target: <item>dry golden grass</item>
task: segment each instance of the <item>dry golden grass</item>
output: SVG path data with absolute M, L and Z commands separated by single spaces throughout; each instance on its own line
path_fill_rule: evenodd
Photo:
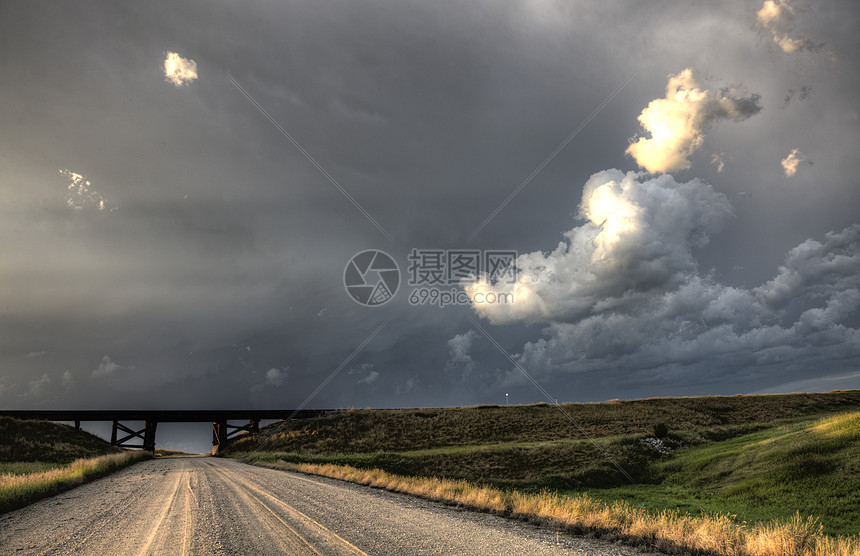
M 829 537 L 821 532 L 821 528 L 813 518 L 803 519 L 798 515 L 787 522 L 773 522 L 751 526 L 737 522 L 726 515 L 696 517 L 665 511 L 655 515 L 623 503 L 606 504 L 583 495 L 568 497 L 549 492 L 538 494 L 528 494 L 474 485 L 461 480 L 399 476 L 375 469 L 365 470 L 339 465 L 293 464 L 283 463 L 274 466 L 414 495 L 478 510 L 497 512 L 550 525 L 560 526 L 572 532 L 591 532 L 668 552 L 681 553 L 723 554 L 729 556 L 860 556 L 860 537 Z
M 147 452 L 124 452 L 77 460 L 66 466 L 39 472 L 22 474 L 0 473 L 0 513 L 21 507 L 42 498 L 53 495 L 73 487 L 123 468 L 136 462 L 153 457 Z

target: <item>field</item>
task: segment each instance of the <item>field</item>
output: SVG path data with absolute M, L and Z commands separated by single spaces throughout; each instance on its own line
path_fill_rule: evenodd
M 392 476 L 461 481 L 476 489 L 484 487 L 509 495 L 557 496 L 570 500 L 586 498 L 607 508 L 617 503 L 655 519 L 666 514 L 724 520 L 740 528 L 802 522 L 831 536 L 858 535 L 860 526 L 860 390 L 822 394 L 653 399 L 589 404 L 567 404 L 562 407 L 582 427 L 582 431 L 554 407 L 544 405 L 505 407 L 491 406 L 451 409 L 357 410 L 292 424 L 264 441 L 266 433 L 237 441 L 230 449 L 233 455 L 267 465 L 284 466 L 337 475 L 352 469 L 357 473 L 372 470 Z M 608 460 L 607 454 L 631 476 L 632 482 Z
M 150 453 L 126 451 L 115 447 L 95 436 L 65 425 L 41 421 L 29 421 L 0 417 L 0 513 L 19 508 L 41 499 L 69 489 L 78 485 L 121 469 L 135 462 L 151 457 Z
M 806 419 L 781 423 L 758 432 L 677 452 L 673 457 L 661 458 L 651 466 L 653 484 L 630 485 L 606 489 L 588 489 L 590 496 L 605 500 L 622 499 L 652 511 L 668 508 L 689 512 L 730 513 L 752 523 L 774 519 L 788 520 L 797 510 L 803 515 L 816 516 L 824 526 L 825 532 L 833 534 L 857 534 L 860 530 L 860 412 L 853 411 L 822 419 Z

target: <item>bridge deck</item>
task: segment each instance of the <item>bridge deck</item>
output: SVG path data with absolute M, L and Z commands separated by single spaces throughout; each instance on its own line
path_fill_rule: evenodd
M 0 416 L 6 416 L 18 419 L 36 419 L 54 421 L 154 421 L 163 423 L 168 422 L 214 422 L 226 420 L 275 419 L 288 419 L 296 410 L 286 409 L 262 410 L 244 410 L 238 409 L 214 410 L 124 410 L 0 410 Z M 317 417 L 333 411 L 321 409 L 303 409 L 295 413 L 294 418 Z

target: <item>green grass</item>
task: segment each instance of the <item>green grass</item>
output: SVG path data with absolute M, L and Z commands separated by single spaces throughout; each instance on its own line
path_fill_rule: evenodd
M 377 469 L 365 470 L 343 465 L 296 464 L 283 462 L 260 463 L 267 467 L 329 477 L 397 492 L 406 493 L 475 510 L 493 512 L 549 527 L 558 532 L 586 533 L 637 547 L 641 550 L 672 554 L 687 554 L 739 556 L 855 556 L 860 553 L 860 536 L 833 537 L 824 534 L 815 519 L 805 519 L 797 515 L 788 520 L 754 524 L 740 523 L 725 515 L 703 515 L 693 516 L 675 511 L 649 512 L 622 502 L 605 503 L 585 495 L 563 496 L 553 492 L 525 493 L 471 484 L 461 480 L 401 476 Z
M 63 424 L 36 420 L 21 420 L 0 416 L 0 463 L 23 462 L 69 463 L 78 459 L 123 452 L 121 449 L 113 446 L 96 436 Z
M 298 421 L 270 439 L 265 450 L 327 455 L 384 452 L 402 452 L 452 446 L 539 442 L 585 438 L 554 406 L 539 404 L 527 406 L 482 406 L 466 408 L 367 410 L 338 412 L 325 417 Z M 720 429 L 771 423 L 776 420 L 860 408 L 860 391 L 845 391 L 836 393 L 684 398 L 660 398 L 587 404 L 564 404 L 564 408 L 590 436 L 596 437 L 650 434 L 657 423 L 668 423 L 671 432 L 707 429 L 717 434 Z M 227 451 L 242 452 L 255 450 L 259 442 L 256 436 L 248 436 L 233 443 Z
M 648 399 L 598 404 L 568 404 L 564 406 L 593 438 L 587 440 L 557 409 L 546 405 L 502 407 L 484 406 L 472 408 L 350 411 L 294 423 L 268 440 L 264 452 L 254 452 L 261 439 L 250 436 L 233 443 L 226 452 L 265 464 L 336 465 L 365 470 L 377 469 L 401 476 L 453 479 L 512 492 L 537 493 L 546 490 L 567 493 L 585 493 L 604 501 L 625 501 L 653 514 L 668 509 L 684 512 L 736 515 L 738 521 L 759 522 L 791 518 L 796 514 L 818 516 L 828 534 L 855 534 L 860 532 L 860 467 L 860 444 L 857 421 L 820 421 L 835 415 L 860 412 L 860 390 L 819 394 Z M 660 422 L 668 425 L 667 445 L 676 450 L 669 456 L 662 455 L 642 442 Z M 605 458 L 604 450 L 637 481 L 634 486 Z
M 346 465 L 360 469 L 381 469 L 394 474 L 427 477 L 441 477 L 464 480 L 477 484 L 535 492 L 545 489 L 566 489 L 595 484 L 608 486 L 619 484 L 625 480 L 589 440 L 563 440 L 526 443 L 501 443 L 485 445 L 454 446 L 399 452 L 383 452 L 343 454 L 322 454 L 295 452 L 268 451 L 251 454 L 234 452 L 234 456 L 261 462 L 281 461 L 300 463 Z M 633 436 L 598 438 L 595 442 L 615 455 L 629 472 L 640 475 L 653 455 L 650 449 L 643 445 Z
M 149 452 L 137 451 L 130 451 L 77 460 L 69 464 L 57 466 L 46 470 L 23 473 L 0 473 L 0 514 L 20 508 L 42 499 L 59 493 L 122 469 L 132 464 L 153 457 Z
M 58 468 L 63 466 L 64 464 L 48 462 L 2 462 L 0 465 L 0 475 L 8 474 L 11 475 L 21 475 L 34 473 L 38 473 Z
M 624 486 L 606 489 L 585 488 L 571 491 L 577 493 L 585 491 L 600 500 L 624 500 L 644 509 L 655 512 L 668 508 L 696 514 L 700 512 L 731 514 L 750 522 L 789 518 L 798 512 L 819 517 L 827 534 L 860 534 L 860 412 L 849 412 L 822 419 L 811 419 L 780 424 L 761 431 L 706 445 L 679 450 L 670 457 L 662 458 L 650 467 L 657 484 Z
M 16 509 L 116 471 L 134 463 L 152 457 L 148 452 L 131 452 L 118 448 L 91 434 L 66 425 L 36 420 L 19 420 L 0 416 L 0 513 Z

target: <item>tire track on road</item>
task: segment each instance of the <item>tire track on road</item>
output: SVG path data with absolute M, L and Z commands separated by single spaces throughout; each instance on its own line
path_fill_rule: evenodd
M 0 554 L 122 554 L 204 554 L 236 556 L 270 554 L 288 554 L 298 556 L 334 556 L 399 555 L 539 556 L 597 554 L 605 556 L 640 556 L 637 550 L 600 541 L 552 533 L 496 516 L 460 510 L 408 496 L 242 464 L 238 461 L 199 457 L 172 457 L 142 462 L 109 477 L 81 486 L 70 493 L 43 500 L 29 507 L 0 516 Z
M 268 538 L 278 544 L 281 550 L 279 552 L 285 554 L 315 554 L 319 556 L 324 556 L 297 531 L 265 504 L 246 490 L 230 477 L 207 462 L 215 473 L 220 476 L 221 480 L 249 510 L 255 507 L 263 508 L 267 513 L 255 512 L 251 513 L 256 519 L 269 533 Z M 285 529 L 289 532 L 288 536 L 283 535 Z M 279 528 L 278 523 L 283 526 Z
M 337 554 L 346 554 L 362 556 L 369 556 L 364 551 L 318 522 L 282 500 L 253 484 L 247 479 L 238 475 L 234 472 L 213 467 L 214 470 L 236 485 L 240 485 L 246 489 L 248 495 L 254 499 L 286 525 L 291 530 L 295 532 L 294 528 L 286 523 L 274 510 L 263 501 L 260 497 L 270 500 L 288 514 L 294 521 L 302 524 L 318 541 L 335 549 Z
M 149 535 L 143 546 L 137 552 L 139 556 L 144 556 L 148 554 L 150 549 L 162 529 L 166 519 L 174 507 L 184 473 L 178 473 L 173 486 L 171 493 L 167 496 L 168 500 L 163 503 L 164 507 L 157 519 L 152 523 Z M 186 539 L 183 539 L 183 546 L 184 548 Z

